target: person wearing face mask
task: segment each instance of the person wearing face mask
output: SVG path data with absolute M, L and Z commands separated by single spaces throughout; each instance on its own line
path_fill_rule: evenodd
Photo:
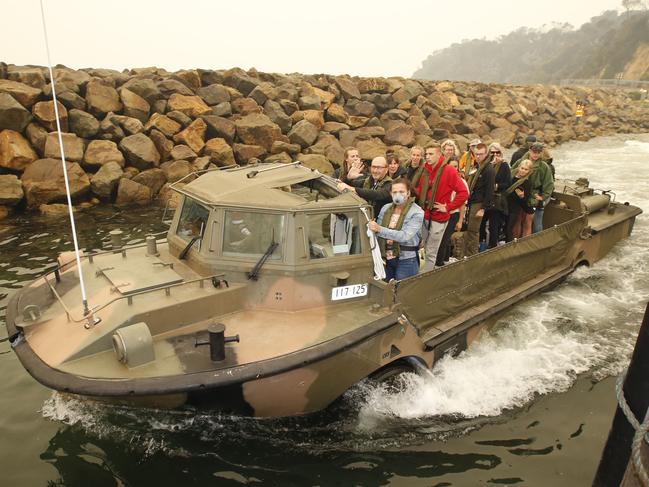
M 384 205 L 378 215 L 377 221 L 368 221 L 368 228 L 377 234 L 378 240 L 382 255 L 386 260 L 386 281 L 393 279 L 399 280 L 416 275 L 419 269 L 418 251 L 421 238 L 421 232 L 424 215 L 423 209 L 415 203 L 414 198 L 410 197 L 410 182 L 403 177 L 392 181 L 390 192 L 393 203 Z

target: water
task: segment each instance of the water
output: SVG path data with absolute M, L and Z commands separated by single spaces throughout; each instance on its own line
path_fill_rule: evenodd
M 335 409 L 307 418 L 267 420 L 222 416 L 200 412 L 147 411 L 103 406 L 54 393 L 39 385 L 24 371 L 13 353 L 0 355 L 4 389 L 0 397 L 0 469 L 4 486 L 67 485 L 122 486 L 157 485 L 402 485 L 415 486 L 538 485 L 569 486 L 590 485 L 615 410 L 614 378 L 627 364 L 649 294 L 649 268 L 646 257 L 649 240 L 647 217 L 639 217 L 632 237 L 615 248 L 608 257 L 591 268 L 580 268 L 562 285 L 512 308 L 472 349 L 455 358 L 444 358 L 428 376 L 406 375 L 400 394 L 362 385 L 349 393 Z M 553 151 L 559 176 L 574 179 L 588 174 L 593 187 L 616 190 L 616 198 L 649 209 L 649 135 L 611 137 L 567 144 Z M 0 224 L 0 316 L 4 316 L 5 295 L 50 267 L 59 251 L 72 249 L 66 222 L 29 217 Z M 163 231 L 160 208 L 123 211 L 101 208 L 79 213 L 80 243 L 87 248 L 100 249 L 109 241 L 108 232 L 118 227 L 128 235 L 129 243 L 141 243 L 147 233 Z

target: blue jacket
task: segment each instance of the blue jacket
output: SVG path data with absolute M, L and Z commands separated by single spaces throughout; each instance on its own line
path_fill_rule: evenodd
M 419 247 L 421 239 L 421 232 L 424 216 L 424 210 L 414 202 L 410 208 L 404 219 L 401 230 L 394 230 L 381 226 L 380 232 L 377 232 L 377 236 L 388 240 L 392 240 L 402 245 Z M 416 257 L 418 251 L 402 250 L 399 255 L 400 260 Z M 381 222 L 385 213 L 393 203 L 390 203 L 383 206 L 378 215 L 377 222 Z

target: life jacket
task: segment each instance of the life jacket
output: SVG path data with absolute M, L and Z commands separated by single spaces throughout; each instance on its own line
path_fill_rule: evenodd
M 400 253 L 401 247 L 399 243 L 392 241 L 390 245 L 387 244 L 387 240 L 383 238 L 378 239 L 381 254 L 384 258 L 386 254 L 386 250 L 392 250 L 394 258 L 398 258 Z M 404 220 L 415 200 L 415 198 L 409 198 L 401 212 L 394 228 L 394 230 L 401 230 Z M 388 228 L 394 212 L 395 205 L 393 202 L 385 212 L 381 221 L 381 226 Z M 409 247 L 408 247 L 406 250 L 417 250 Z

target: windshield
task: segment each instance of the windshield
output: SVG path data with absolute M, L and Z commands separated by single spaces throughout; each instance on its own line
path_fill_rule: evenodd
M 209 210 L 198 203 L 196 201 L 186 197 L 184 201 L 181 214 L 178 225 L 176 234 L 188 242 L 197 237 L 202 237 L 207 224 L 209 214 Z M 200 238 L 193 244 L 200 246 Z
M 284 215 L 238 211 L 239 210 L 227 210 L 225 214 L 225 223 L 223 239 L 223 255 L 232 257 L 259 258 L 267 251 L 273 241 L 279 244 L 269 258 L 271 260 L 280 260 L 283 255 L 284 227 Z
M 310 256 L 313 259 L 361 254 L 360 232 L 358 221 L 358 213 L 354 212 L 340 212 L 338 213 L 321 213 L 308 215 L 308 228 Z

